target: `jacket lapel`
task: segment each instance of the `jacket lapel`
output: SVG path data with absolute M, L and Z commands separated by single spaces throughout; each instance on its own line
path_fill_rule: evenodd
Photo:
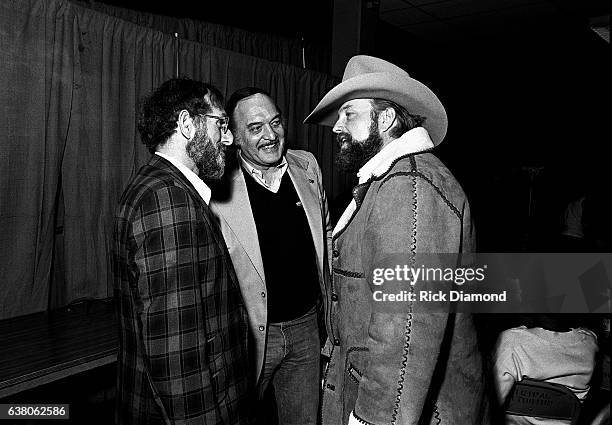
M 262 282 L 265 282 L 264 268 L 258 241 L 258 237 L 249 199 L 244 175 L 239 165 L 226 170 L 225 184 L 223 188 L 223 194 L 218 193 L 218 191 L 213 190 L 213 199 L 214 197 L 213 209 L 218 212 L 221 220 L 224 220 L 229 228 L 234 234 L 249 258 L 253 266 L 261 278 Z
M 237 238 L 264 283 L 265 281 L 263 263 L 258 242 L 258 237 L 249 199 L 244 174 L 238 162 L 227 169 L 222 190 L 213 189 L 213 210 L 216 210 Z M 323 228 L 316 176 L 309 171 L 307 162 L 301 160 L 287 151 L 286 156 L 288 167 L 288 172 L 304 209 L 313 239 L 319 263 L 323 264 L 325 245 L 323 239 Z
M 288 165 L 288 171 L 306 215 L 315 247 L 319 264 L 323 265 L 325 244 L 323 238 L 323 228 L 321 212 L 316 176 L 311 173 L 308 168 L 308 163 L 300 160 L 287 151 L 286 157 Z
M 352 193 L 353 199 L 347 207 L 338 221 L 333 231 L 333 237 L 334 239 L 346 228 L 361 206 L 364 199 L 370 186 L 371 180 L 366 182 L 358 185 L 353 188 Z
M 187 190 L 198 202 L 205 203 L 201 197 L 193 186 L 181 171 L 177 168 L 169 161 L 162 157 L 154 154 L 149 163 L 150 166 L 159 170 L 167 173 L 172 176 L 174 181 L 180 186 Z
M 185 175 L 170 162 L 158 155 L 153 155 L 153 157 L 149 163 L 149 165 L 159 170 L 167 173 L 171 175 L 176 185 L 180 186 L 185 189 L 198 204 L 203 211 L 203 218 L 210 221 L 214 219 L 209 207 Z M 218 223 L 213 224 L 211 221 L 210 225 L 213 230 L 212 235 L 214 240 L 219 246 L 223 245 L 222 237 L 219 230 Z

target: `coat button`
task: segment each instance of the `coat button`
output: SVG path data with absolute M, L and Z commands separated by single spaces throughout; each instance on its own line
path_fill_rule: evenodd
M 340 341 L 337 337 L 335 340 L 334 338 L 334 345 L 338 346 L 340 345 Z
M 334 249 L 332 253 L 333 257 L 335 258 L 339 257 L 340 253 L 339 255 L 339 251 Z
M 326 384 L 326 387 L 329 389 L 333 391 L 335 390 L 335 386 L 331 384 Z
M 334 301 L 338 301 L 338 298 L 337 294 L 332 294 L 331 296 L 331 300 Z
M 261 294 L 262 298 L 265 298 L 266 297 L 266 293 L 262 291 Z
M 260 324 L 259 329 L 260 331 L 264 331 L 265 330 L 265 326 L 261 325 Z

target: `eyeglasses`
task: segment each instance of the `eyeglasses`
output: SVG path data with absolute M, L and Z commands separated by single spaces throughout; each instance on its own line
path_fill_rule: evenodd
M 203 114 L 203 116 L 211 118 L 216 119 L 216 125 L 224 134 L 227 133 L 229 122 L 229 120 L 227 116 L 220 116 L 209 114 Z

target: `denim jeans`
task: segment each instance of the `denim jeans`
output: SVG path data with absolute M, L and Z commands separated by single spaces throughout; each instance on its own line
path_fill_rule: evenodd
M 317 309 L 313 308 L 310 312 L 300 318 L 285 322 L 269 324 L 264 365 L 258 388 L 259 397 L 261 401 L 268 386 L 272 382 L 276 399 L 279 425 L 316 425 L 319 405 L 320 373 L 320 344 L 317 315 Z

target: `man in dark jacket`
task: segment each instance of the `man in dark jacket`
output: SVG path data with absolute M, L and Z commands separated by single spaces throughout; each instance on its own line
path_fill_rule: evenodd
M 138 126 L 143 142 L 154 156 L 130 181 L 121 198 L 114 229 L 114 259 L 115 289 L 119 304 L 119 318 L 121 335 L 118 362 L 118 394 L 117 423 L 124 424 L 246 424 L 249 383 L 246 316 L 235 273 L 219 227 L 209 209 L 210 189 L 202 179 L 221 177 L 224 165 L 224 145 L 233 141 L 219 91 L 210 85 L 186 79 L 172 79 L 160 86 L 145 102 Z
M 367 56 L 355 56 L 348 62 L 342 82 L 327 93 L 305 121 L 332 126 L 340 146 L 339 163 L 345 170 L 358 171 L 359 184 L 353 191 L 353 199 L 334 229 L 332 245 L 333 277 L 328 333 L 333 350 L 325 379 L 322 406 L 322 424 L 439 424 L 471 425 L 487 423 L 482 366 L 471 315 L 452 312 L 450 303 L 428 303 L 416 295 L 424 281 L 412 285 L 394 274 L 399 268 L 440 267 L 455 262 L 459 253 L 469 252 L 474 248 L 469 205 L 461 187 L 447 168 L 430 152 L 445 136 L 447 125 L 445 110 L 435 94 L 400 68 L 384 60 Z M 386 287 L 380 283 L 381 271 L 393 284 Z M 385 292 L 389 287 L 401 290 L 396 293 Z

